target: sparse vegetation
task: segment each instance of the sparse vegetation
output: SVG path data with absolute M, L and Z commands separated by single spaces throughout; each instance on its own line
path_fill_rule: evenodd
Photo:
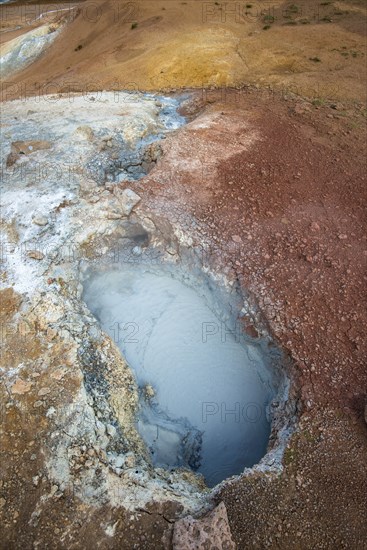
M 317 63 L 321 62 L 321 59 L 318 57 L 310 57 L 309 60 L 314 62 Z
M 271 28 L 271 25 L 265 25 L 263 28 L 263 30 L 267 30 Z
M 293 13 L 298 13 L 299 11 L 299 7 L 297 5 L 293 4 L 288 7 L 287 6 L 287 11 Z
M 324 105 L 325 101 L 323 98 L 314 98 L 311 103 L 312 103 L 313 106 L 318 107 Z
M 287 467 L 288 466 L 297 460 L 298 456 L 298 453 L 296 449 L 292 448 L 287 448 L 284 453 L 284 463 Z
M 74 51 L 78 51 L 82 49 L 83 46 L 80 44 L 74 49 Z
M 138 23 L 137 22 L 133 22 L 131 26 L 131 29 L 135 29 L 138 25 Z
M 347 58 L 351 56 L 351 57 L 356 58 L 360 56 L 361 55 L 363 55 L 362 52 L 354 50 L 348 50 L 346 46 L 342 46 L 341 48 L 335 48 L 331 51 L 336 51 L 340 53 L 343 57 Z
M 316 443 L 317 441 L 317 436 L 309 430 L 303 430 L 300 435 L 300 439 L 301 438 L 310 443 Z

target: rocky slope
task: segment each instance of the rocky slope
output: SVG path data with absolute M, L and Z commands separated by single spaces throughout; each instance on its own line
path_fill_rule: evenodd
M 84 548 L 94 545 L 111 548 L 185 548 L 197 537 L 205 548 L 205 530 L 210 526 L 226 548 L 282 547 L 287 548 L 363 547 L 365 540 L 366 427 L 364 413 L 366 391 L 364 287 L 366 276 L 364 144 L 363 109 L 332 105 L 320 107 L 288 97 L 267 96 L 254 88 L 221 92 L 187 97 L 179 109 L 190 121 L 185 127 L 174 109 L 179 105 L 174 98 L 104 93 L 9 102 L 3 122 L 2 258 L 1 289 L 2 343 L 2 508 L 4 532 L 1 547 L 24 548 L 52 546 Z M 133 422 L 138 399 L 134 379 L 113 341 L 104 334 L 81 299 L 81 276 L 87 265 L 108 265 L 133 256 L 136 243 L 168 260 L 197 262 L 229 288 L 242 288 L 247 297 L 247 313 L 242 328 L 255 340 L 261 330 L 271 335 L 289 357 L 287 371 L 292 381 L 289 397 L 275 417 L 269 452 L 259 466 L 209 492 L 195 475 L 152 468 Z M 221 501 L 220 507 L 200 523 L 176 521 L 190 512 L 199 515 Z M 286 435 L 297 420 L 291 440 Z M 184 528 L 189 540 L 179 536 Z

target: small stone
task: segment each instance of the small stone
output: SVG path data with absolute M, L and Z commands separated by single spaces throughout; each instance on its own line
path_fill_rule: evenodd
M 316 222 L 312 222 L 310 226 L 311 231 L 319 231 L 320 229 L 320 227 L 318 223 Z
M 144 387 L 144 391 L 146 399 L 148 400 L 152 399 L 155 395 L 155 392 L 153 387 L 149 384 L 148 384 Z
M 106 427 L 107 433 L 112 437 L 114 437 L 116 434 L 116 429 L 113 425 L 109 424 Z
M 52 372 L 50 376 L 54 379 L 57 380 L 61 380 L 65 375 L 67 371 L 67 369 L 63 367 L 61 367 Z
M 33 223 L 39 226 L 46 226 L 48 223 L 48 219 L 42 216 L 37 216 L 32 219 Z
M 33 477 L 32 480 L 34 486 L 38 486 L 39 482 L 39 476 L 37 475 Z
M 38 396 L 43 396 L 49 394 L 51 390 L 50 389 L 49 387 L 44 387 L 40 389 L 38 393 Z
M 86 125 L 81 125 L 83 126 L 79 126 L 75 131 L 75 133 L 77 136 L 87 140 L 90 141 L 94 138 L 94 134 L 92 128 Z
M 105 426 L 101 421 L 97 420 L 96 423 L 96 430 L 99 436 L 100 435 L 104 435 L 106 430 Z
M 125 461 L 125 465 L 127 468 L 131 468 L 135 467 L 136 462 L 135 459 L 134 455 L 130 454 L 126 456 Z
M 123 466 L 124 462 L 124 457 L 122 456 L 117 456 L 115 459 L 114 463 L 116 468 L 121 468 Z
M 107 219 L 114 220 L 121 219 L 122 217 L 122 213 L 114 212 L 108 212 L 107 215 Z
M 11 388 L 11 393 L 14 394 L 22 395 L 30 391 L 31 387 L 31 383 L 18 378 Z
M 56 330 L 49 327 L 46 334 L 47 338 L 48 341 L 52 341 L 57 335 L 57 331 Z
M 232 241 L 236 243 L 242 243 L 242 238 L 238 235 L 233 235 L 232 237 Z
M 117 196 L 121 207 L 124 214 L 128 216 L 136 205 L 141 201 L 141 197 L 132 190 L 128 188 L 122 191 L 117 193 Z
M 42 252 L 35 250 L 29 250 L 27 254 L 29 258 L 31 258 L 37 260 L 42 260 L 44 259 L 44 255 Z
M 306 104 L 302 103 L 304 104 L 296 104 L 295 108 L 294 109 L 295 113 L 299 114 L 303 114 L 307 111 L 310 111 L 310 107 Z
M 107 455 L 106 453 L 102 448 L 99 452 L 99 456 L 102 462 L 107 463 Z
M 335 109 L 333 110 L 342 111 L 344 109 L 344 105 L 340 103 L 331 103 L 330 106 L 330 108 Z
M 348 238 L 346 234 L 339 234 L 338 236 L 339 240 L 346 240 Z

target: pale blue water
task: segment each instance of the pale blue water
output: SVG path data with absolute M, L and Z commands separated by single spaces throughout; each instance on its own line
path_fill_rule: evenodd
M 137 426 L 151 453 L 153 464 L 167 468 L 190 467 L 204 475 L 207 485 L 212 486 L 229 476 L 240 473 L 260 460 L 266 451 L 270 430 L 266 409 L 275 392 L 265 356 L 259 347 L 249 343 L 239 342 L 235 334 L 227 333 L 213 301 L 195 288 L 188 286 L 172 275 L 159 268 L 129 265 L 121 270 L 92 276 L 85 284 L 84 299 L 104 329 L 117 343 L 135 375 L 138 384 L 142 389 L 148 384 L 153 387 L 156 396 L 150 401 L 145 399 L 143 390 Z

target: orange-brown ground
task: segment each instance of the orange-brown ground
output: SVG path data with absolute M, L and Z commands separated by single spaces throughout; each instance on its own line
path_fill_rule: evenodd
M 104 2 L 54 3 L 48 8 L 47 4 L 18 2 L 0 7 L 2 28 L 7 30 L 1 40 L 8 40 L 42 22 L 51 22 L 63 17 L 69 18 L 68 26 L 51 47 L 30 67 L 9 79 L 10 84 L 6 97 L 18 97 L 22 94 L 50 93 L 55 91 L 113 89 L 127 89 L 150 90 L 191 87 L 240 85 L 244 83 L 256 83 L 289 90 L 312 98 L 341 100 L 366 99 L 366 53 L 365 49 L 366 7 L 363 0 L 329 2 L 307 1 L 293 4 L 281 1 L 245 3 L 234 2 L 230 3 L 169 0 L 124 2 L 109 0 Z M 32 21 L 44 11 L 60 10 L 38 21 Z
M 247 289 L 264 314 L 272 333 L 294 360 L 302 413 L 299 431 L 294 435 L 284 457 L 285 473 L 276 480 L 257 475 L 223 489 L 217 497 L 226 503 L 233 536 L 239 548 L 363 548 L 367 539 L 367 527 L 364 519 L 367 502 L 367 428 L 364 415 L 367 395 L 366 342 L 364 331 L 367 321 L 365 289 L 367 281 L 366 194 L 365 128 L 363 110 L 337 110 L 251 90 L 246 93 L 228 93 L 225 101 L 215 102 L 215 93 L 205 97 L 212 102 L 213 124 L 210 129 L 188 127 L 166 143 L 162 164 L 134 188 L 147 202 L 151 211 L 183 227 L 193 218 L 198 225 L 196 246 L 209 240 L 213 245 L 210 251 L 211 260 L 236 279 Z M 225 158 L 233 144 L 243 143 L 243 152 Z M 200 160 L 199 167 L 181 165 L 177 159 Z M 252 132 L 261 136 L 252 144 Z

